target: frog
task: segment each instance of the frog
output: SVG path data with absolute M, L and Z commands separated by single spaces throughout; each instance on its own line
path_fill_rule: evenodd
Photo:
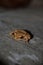
M 28 41 L 32 38 L 32 34 L 28 31 L 24 29 L 15 29 L 15 30 L 10 33 L 10 34 L 12 37 L 14 39 L 18 41 L 20 40 L 24 40 L 26 42 L 30 42 Z

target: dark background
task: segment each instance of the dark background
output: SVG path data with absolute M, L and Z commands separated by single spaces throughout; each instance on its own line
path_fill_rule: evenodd
M 43 8 L 43 0 L 0 0 L 0 6 L 2 7 L 9 8 L 13 8 L 24 7 L 28 6 L 34 8 Z

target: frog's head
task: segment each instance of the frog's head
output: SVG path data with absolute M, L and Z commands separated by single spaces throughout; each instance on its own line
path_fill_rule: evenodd
M 11 31 L 10 36 L 14 36 L 13 37 L 16 35 L 14 34 L 16 33 L 12 32 Z

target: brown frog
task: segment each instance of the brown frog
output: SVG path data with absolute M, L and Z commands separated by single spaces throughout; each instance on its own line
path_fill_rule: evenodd
M 32 35 L 30 34 L 31 33 L 26 30 L 21 29 L 17 29 L 13 31 L 9 34 L 11 35 L 13 39 L 18 40 L 24 40 L 25 42 L 29 42 L 29 41 L 32 37 Z

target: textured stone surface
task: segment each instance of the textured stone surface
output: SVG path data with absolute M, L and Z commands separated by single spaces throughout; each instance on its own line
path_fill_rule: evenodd
M 34 10 L 30 9 L 26 8 L 28 9 L 24 9 L 20 10 L 22 9 L 17 10 L 13 10 L 9 11 L 1 9 L 0 10 L 0 61 L 1 59 L 0 63 L 2 63 L 4 60 L 4 62 L 9 64 L 10 65 L 43 65 L 43 10 L 36 10 L 32 9 Z M 11 38 L 9 34 L 12 30 L 14 30 L 15 29 L 25 29 L 30 30 L 33 35 L 34 35 L 33 39 L 30 40 L 29 44 L 24 43 L 26 42 L 20 41 L 16 41 Z

